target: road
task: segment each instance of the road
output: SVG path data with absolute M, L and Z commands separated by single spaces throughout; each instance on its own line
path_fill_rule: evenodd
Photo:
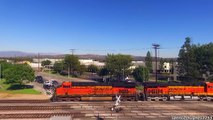
M 61 102 L 41 104 L 44 106 L 62 106 L 62 108 L 60 107 L 55 107 L 54 109 L 44 110 L 32 110 L 32 109 L 28 110 L 24 110 L 24 108 L 28 108 L 29 109 L 29 107 L 23 107 L 23 109 L 14 111 L 8 110 L 0 111 L 0 116 L 3 114 L 23 114 L 25 115 L 34 113 L 41 114 L 58 112 L 62 113 L 64 112 L 74 114 L 72 115 L 74 119 L 75 120 L 96 120 L 96 115 L 104 119 L 102 120 L 117 120 L 115 119 L 122 120 L 171 120 L 172 118 L 179 117 L 191 117 L 189 118 L 196 117 L 204 117 L 213 116 L 213 106 L 212 102 L 202 101 L 143 101 L 139 102 L 121 102 L 120 106 L 123 110 L 121 112 L 117 113 L 111 111 L 109 108 L 113 106 L 114 102 L 68 102 L 70 103 L 65 102 L 61 103 Z M 18 106 L 39 106 L 39 104 L 35 105 L 31 104 L 24 104 L 19 103 Z M 12 106 L 17 106 L 17 104 L 13 103 L 8 104 Z M 44 118 L 39 118 L 42 120 L 48 120 L 50 119 Z M 2 106 L 7 105 L 7 104 L 1 104 L 0 106 Z M 76 117 L 74 113 L 78 114 Z M 204 119 L 207 120 L 211 120 L 209 119 Z
M 52 79 L 58 81 L 59 83 L 60 84 L 65 81 L 78 82 L 96 82 L 94 81 L 85 79 L 75 78 L 66 78 L 68 77 L 52 74 L 51 74 L 43 72 L 36 72 L 36 74 L 35 72 L 36 76 L 42 76 L 44 80 L 50 80 Z M 43 89 L 43 84 L 41 84 L 33 82 L 32 84 L 37 91 L 39 91 L 45 95 L 46 95 L 47 91 Z M 48 97 L 50 97 L 49 95 Z
M 57 82 L 62 83 L 64 81 L 80 82 L 93 82 L 95 81 L 85 79 L 75 78 L 68 78 L 64 76 L 56 75 L 43 72 L 37 72 L 36 75 L 38 75 L 42 76 L 45 80 L 49 80 L 53 79 L 59 81 Z

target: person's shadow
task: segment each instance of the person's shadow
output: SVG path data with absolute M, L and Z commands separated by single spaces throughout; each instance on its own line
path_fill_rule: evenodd
M 96 117 L 96 120 L 105 120 L 99 116 L 99 113 L 98 116 L 94 116 Z

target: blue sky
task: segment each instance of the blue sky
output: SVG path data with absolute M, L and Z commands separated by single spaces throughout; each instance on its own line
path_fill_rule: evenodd
M 154 54 L 154 50 L 151 48 L 152 43 L 157 43 L 161 45 L 161 48 L 159 54 L 162 57 L 177 57 L 179 49 L 185 41 L 185 37 L 189 36 L 195 44 L 203 44 L 213 41 L 213 0 L 0 0 L 0 51 L 7 51 L 14 50 L 28 52 L 61 53 L 69 53 L 72 48 L 76 49 L 75 54 L 95 54 L 120 53 L 144 56 L 149 49 Z

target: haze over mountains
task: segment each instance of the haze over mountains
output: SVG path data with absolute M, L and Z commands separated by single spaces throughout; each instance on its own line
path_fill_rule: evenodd
M 0 51 L 0 57 L 37 57 L 38 55 L 38 53 L 31 53 L 19 51 Z M 84 59 L 90 59 L 101 60 L 101 61 L 105 59 L 106 55 L 89 54 L 88 54 L 83 54 L 85 55 L 77 55 L 79 58 Z M 64 55 L 65 54 L 49 53 L 39 53 L 40 57 L 58 58 L 62 58 Z M 138 56 L 133 56 L 134 60 L 144 60 L 144 57 Z
M 0 51 L 0 57 L 33 57 L 38 55 L 38 53 L 22 52 L 23 51 Z M 41 55 L 58 55 L 60 54 L 54 53 L 39 53 Z
M 36 58 L 38 57 L 38 53 L 31 53 L 19 51 L 0 51 L 0 57 L 7 57 L 5 58 L 10 57 L 32 57 Z M 80 55 L 76 55 L 81 59 L 92 59 L 100 61 L 104 61 L 106 57 L 106 55 L 89 54 L 82 54 Z M 40 58 L 63 58 L 65 54 L 55 53 L 39 53 Z M 138 61 L 143 60 L 143 61 L 145 60 L 145 56 L 131 56 L 134 58 L 132 59 Z M 172 58 L 175 59 L 177 58 Z M 153 59 L 154 61 L 154 58 Z
M 34 53 L 30 53 L 18 51 L 0 51 L 0 57 L 22 57 L 33 56 L 37 55 Z

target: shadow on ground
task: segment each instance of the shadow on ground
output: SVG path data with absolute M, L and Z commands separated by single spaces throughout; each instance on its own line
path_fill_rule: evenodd
M 7 87 L 7 90 L 14 90 L 25 89 L 29 89 L 34 87 L 31 85 L 26 85 L 14 84 L 15 85 L 11 85 L 8 89 Z

